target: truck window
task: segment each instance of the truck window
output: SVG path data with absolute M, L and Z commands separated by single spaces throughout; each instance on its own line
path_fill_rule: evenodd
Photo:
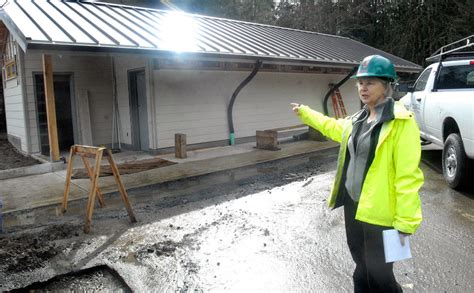
M 428 68 L 421 74 L 416 83 L 414 91 L 423 91 L 425 88 L 429 77 L 432 69 L 430 68 Z
M 463 65 L 459 66 L 455 66 L 443 67 L 441 70 L 438 81 L 438 89 L 463 89 L 474 88 L 474 83 L 473 79 L 474 71 L 474 65 Z

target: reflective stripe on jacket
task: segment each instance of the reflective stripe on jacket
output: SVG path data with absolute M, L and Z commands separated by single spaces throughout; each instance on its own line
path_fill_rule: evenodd
M 422 221 L 421 204 L 418 192 L 424 181 L 423 174 L 419 167 L 421 152 L 420 135 L 418 127 L 411 112 L 407 111 L 402 104 L 396 102 L 394 106 L 394 119 L 383 123 L 380 132 L 373 160 L 368 170 L 363 184 L 356 215 L 357 220 L 376 225 L 391 227 L 405 233 L 414 233 Z M 352 117 L 341 119 L 331 118 L 311 109 L 303 104 L 299 109 L 298 114 L 303 123 L 318 130 L 327 137 L 341 144 L 339 152 L 336 175 L 328 203 L 329 207 L 336 207 L 336 202 L 339 194 L 340 188 L 344 188 L 343 176 L 346 157 L 348 139 L 352 130 Z

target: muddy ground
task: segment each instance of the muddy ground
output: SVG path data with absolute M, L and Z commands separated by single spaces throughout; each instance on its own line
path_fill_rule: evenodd
M 3 170 L 24 167 L 41 163 L 30 157 L 23 155 L 12 146 L 4 134 L 0 134 L 0 170 Z
M 191 287 L 202 288 L 188 279 L 200 271 L 200 265 L 186 257 L 179 260 L 179 255 L 188 250 L 199 250 L 201 245 L 197 239 L 200 233 L 213 229 L 224 223 L 233 222 L 236 215 L 229 214 L 223 211 L 212 211 L 213 216 L 199 214 L 201 211 L 263 191 L 271 193 L 271 189 L 299 180 L 311 180 L 312 176 L 329 171 L 335 167 L 336 150 L 332 150 L 313 157 L 300 156 L 291 160 L 262 164 L 255 168 L 245 168 L 157 185 L 128 192 L 140 223 L 134 225 L 130 224 L 126 212 L 116 194 L 106 195 L 107 208 L 95 210 L 92 226 L 92 233 L 88 235 L 82 232 L 86 201 L 70 202 L 66 216 L 58 216 L 58 207 L 53 207 L 14 213 L 4 217 L 6 234 L 0 236 L 0 281 L 0 290 L 7 290 L 23 288 L 34 283 L 48 280 L 55 276 L 95 265 L 106 264 L 115 269 L 132 264 L 147 270 L 157 265 L 149 262 L 176 261 L 172 266 L 180 266 L 185 271 L 173 281 L 151 279 L 142 284 L 130 286 L 135 290 L 149 290 L 156 286 L 161 287 L 168 283 L 167 290 L 179 289 L 184 292 Z M 192 223 L 184 223 L 173 218 L 195 210 L 198 226 L 193 228 Z M 240 218 L 241 226 L 231 234 L 254 230 L 251 226 L 245 228 L 245 219 Z M 235 213 L 244 218 L 248 212 L 240 209 Z M 270 232 L 263 230 L 258 233 L 268 238 Z M 218 267 L 220 262 L 225 263 L 225 256 L 213 264 Z M 325 163 L 315 165 L 315 159 Z M 146 237 L 153 237 L 148 241 L 142 241 Z M 97 283 L 92 289 L 99 288 Z M 159 228 L 150 228 L 158 224 Z M 125 272 L 133 271 L 126 268 Z
M 158 185 L 129 192 L 138 223 L 130 225 L 126 212 L 116 194 L 106 195 L 107 208 L 95 210 L 91 234 L 84 234 L 82 230 L 86 201 L 71 202 L 67 215 L 58 216 L 58 206 L 15 213 L 5 216 L 6 234 L 0 236 L 0 291 L 25 288 L 32 285 L 43 290 L 60 290 L 66 288 L 80 288 L 86 291 L 151 291 L 168 292 L 249 291 L 350 292 L 352 288 L 351 274 L 354 267 L 345 243 L 344 224 L 341 210 L 330 211 L 326 206 L 326 199 L 334 175 L 336 150 L 329 151 Z M 424 166 L 426 183 L 421 193 L 425 221 L 417 234 L 412 240 L 414 259 L 395 264 L 396 276 L 406 292 L 470 292 L 474 290 L 472 266 L 474 259 L 474 236 L 473 193 L 457 193 L 446 187 L 439 172 Z M 84 269 L 90 269 L 82 274 L 69 275 Z M 48 284 L 35 284 L 57 277 Z

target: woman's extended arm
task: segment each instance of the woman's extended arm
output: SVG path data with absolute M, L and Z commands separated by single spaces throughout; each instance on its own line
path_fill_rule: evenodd
M 305 105 L 295 103 L 291 103 L 292 109 L 298 116 L 303 123 L 321 132 L 325 136 L 337 142 L 341 142 L 344 126 L 351 122 L 347 119 L 337 119 L 326 116 L 321 113 L 316 111 Z

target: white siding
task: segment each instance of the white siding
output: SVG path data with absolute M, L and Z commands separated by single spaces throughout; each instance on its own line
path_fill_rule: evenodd
M 111 58 L 99 56 L 80 56 L 63 54 L 52 54 L 53 60 L 53 72 L 56 74 L 72 74 L 73 83 L 72 94 L 75 100 L 76 116 L 76 125 L 81 125 L 79 119 L 88 119 L 82 116 L 79 108 L 77 99 L 82 99 L 89 98 L 90 118 L 93 145 L 107 144 L 111 142 L 112 126 L 112 89 Z M 36 99 L 34 95 L 34 84 L 33 77 L 35 73 L 42 73 L 42 52 L 28 51 L 25 57 L 26 85 L 28 100 L 28 110 L 32 152 L 39 152 L 39 137 L 37 125 L 36 110 Z M 80 140 L 74 143 L 83 143 L 84 139 L 82 132 L 77 129 L 76 137 Z
M 21 139 L 21 150 L 27 153 L 27 145 L 25 123 L 25 119 L 23 111 L 23 95 L 21 82 L 21 77 L 17 76 L 15 79 L 8 80 L 3 84 L 5 85 L 4 90 L 5 108 L 7 129 L 7 133 Z
M 174 133 L 185 133 L 190 144 L 228 139 L 227 107 L 229 99 L 238 85 L 248 76 L 249 72 L 202 71 L 195 70 L 154 70 L 154 76 L 158 148 L 170 147 L 174 145 Z M 257 130 L 301 124 L 290 108 L 289 102 L 297 102 L 306 104 L 317 110 L 322 110 L 322 102 L 327 91 L 329 83 L 336 83 L 345 76 L 335 75 L 260 72 L 240 93 L 235 102 L 233 111 L 235 134 L 235 138 L 254 136 Z M 354 112 L 360 107 L 355 87 L 355 83 L 351 80 L 342 87 L 341 91 L 348 113 Z
M 174 146 L 174 133 L 186 133 L 188 144 L 225 140 L 229 138 L 227 118 L 227 107 L 229 99 L 238 85 L 248 76 L 249 72 L 182 70 L 147 70 L 148 119 L 150 148 L 164 148 Z M 289 107 L 289 102 L 297 102 L 307 104 L 318 110 L 322 110 L 322 101 L 330 83 L 335 83 L 342 79 L 343 75 L 292 73 L 277 73 L 261 72 L 239 93 L 234 106 L 234 125 L 236 138 L 254 136 L 257 130 L 294 125 L 300 123 Z M 88 104 L 79 103 L 77 99 L 88 99 L 92 141 L 94 145 L 108 144 L 112 142 L 113 105 L 112 94 L 112 57 L 96 56 L 85 56 L 53 54 L 53 69 L 55 73 L 67 73 L 73 75 L 73 90 L 78 120 L 84 119 L 84 112 L 77 108 Z M 131 127 L 129 97 L 128 70 L 148 69 L 150 58 L 123 54 L 114 57 L 120 120 L 120 139 L 122 143 L 131 144 Z M 25 57 L 28 123 L 30 130 L 32 152 L 39 152 L 39 146 L 33 78 L 34 73 L 42 73 L 42 56 L 40 52 L 30 51 Z M 8 98 L 9 116 L 9 131 L 20 137 L 25 137 L 21 100 L 21 89 L 12 90 Z M 355 112 L 359 107 L 355 84 L 351 79 L 341 90 L 348 114 Z M 82 143 L 87 137 L 80 133 L 77 143 Z

